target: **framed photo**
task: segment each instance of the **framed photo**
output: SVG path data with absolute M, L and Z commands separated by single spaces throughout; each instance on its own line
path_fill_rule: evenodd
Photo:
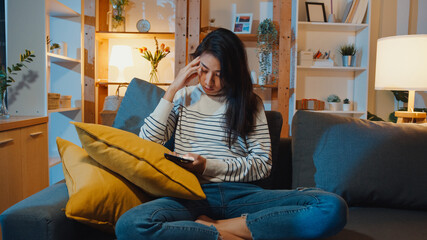
M 253 17 L 253 14 L 251 13 L 246 13 L 244 14 L 236 14 L 234 18 L 232 31 L 237 34 L 249 34 L 251 33 L 251 29 Z
M 306 6 L 307 18 L 308 22 L 326 22 L 326 18 L 325 7 L 324 3 L 314 2 L 305 2 Z

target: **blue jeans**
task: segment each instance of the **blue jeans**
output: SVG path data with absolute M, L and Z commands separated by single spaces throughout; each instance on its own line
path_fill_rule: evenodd
M 267 190 L 251 184 L 226 182 L 228 183 L 212 183 L 201 185 L 207 197 L 206 200 L 188 200 L 173 198 L 160 198 L 143 204 L 133 208 L 121 216 L 116 225 L 116 235 L 118 240 L 130 239 L 135 240 L 139 239 L 174 240 L 199 240 L 218 239 L 219 234 L 215 227 L 210 227 L 194 222 L 202 214 L 214 219 L 228 219 L 246 215 L 246 223 L 254 239 L 309 239 L 327 237 L 337 233 L 346 225 L 347 213 L 347 206 L 344 200 L 335 194 L 316 189 L 282 190 Z

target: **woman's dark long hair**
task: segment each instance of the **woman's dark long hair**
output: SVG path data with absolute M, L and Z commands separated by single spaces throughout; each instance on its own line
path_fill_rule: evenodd
M 248 66 L 246 51 L 243 43 L 234 33 L 224 28 L 220 28 L 208 34 L 199 45 L 196 50 L 192 55 L 193 59 L 205 53 L 209 53 L 219 60 L 221 69 L 220 76 L 222 87 L 221 94 L 226 97 L 227 107 L 225 115 L 226 123 L 225 129 L 227 134 L 226 139 L 230 148 L 239 135 L 245 140 L 248 135 L 254 130 L 256 118 L 259 106 L 260 99 L 253 91 L 253 87 Z

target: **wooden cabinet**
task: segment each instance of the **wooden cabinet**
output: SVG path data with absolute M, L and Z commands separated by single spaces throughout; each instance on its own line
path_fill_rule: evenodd
M 47 127 L 48 117 L 16 117 L 12 116 L 9 120 L 0 120 L 0 196 L 0 213 L 19 201 L 43 189 L 49 185 L 48 172 L 48 132 Z
M 296 44 L 293 50 L 294 61 L 292 65 L 291 88 L 295 90 L 290 102 L 291 106 L 291 113 L 289 117 L 290 122 L 296 110 L 296 100 L 307 99 L 317 99 L 325 102 L 325 110 L 317 112 L 348 116 L 367 119 L 367 110 L 369 66 L 370 21 L 371 1 L 368 1 L 367 11 L 363 22 L 358 24 L 354 23 L 330 22 L 307 22 L 305 0 L 294 0 L 294 11 L 296 14 L 296 18 L 293 24 L 293 28 L 296 35 Z M 304 50 L 319 51 L 330 51 L 331 58 L 333 61 L 333 66 L 300 65 L 297 52 Z M 338 50 L 343 44 L 354 44 L 357 50 L 355 65 L 351 67 L 343 67 L 341 55 Z M 353 110 L 349 111 L 344 111 L 341 109 L 332 111 L 328 108 L 327 97 L 331 94 L 338 95 L 342 100 L 348 98 L 353 104 Z M 347 0 L 333 1 L 336 20 L 340 20 L 344 14 Z

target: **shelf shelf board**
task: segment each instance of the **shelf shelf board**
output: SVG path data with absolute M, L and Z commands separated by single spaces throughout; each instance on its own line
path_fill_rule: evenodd
M 256 42 L 258 40 L 257 35 L 258 34 L 236 34 L 240 39 L 241 41 L 246 42 Z M 203 39 L 208 33 L 206 32 L 200 32 L 200 39 Z
M 255 84 L 254 83 L 253 88 L 262 88 L 260 89 L 265 88 L 277 88 L 277 84 L 273 84 L 261 85 Z
M 57 0 L 49 0 L 48 3 L 48 12 L 50 16 L 55 17 L 76 17 L 80 16 L 80 14 Z
M 354 32 L 360 31 L 368 27 L 368 24 L 360 24 L 340 23 L 329 23 L 315 22 L 311 22 L 299 21 L 298 24 L 298 28 L 314 31 L 356 31 Z
M 257 35 L 258 34 L 237 34 L 237 35 L 243 42 L 248 41 L 252 41 L 256 42 L 258 40 Z
M 297 69 L 306 70 L 323 70 L 340 71 L 364 71 L 367 69 L 364 67 L 348 67 L 338 66 L 328 67 L 310 66 L 297 66 Z
M 52 167 L 61 163 L 61 159 L 58 155 L 58 157 L 49 157 L 48 164 L 49 162 L 49 168 Z
M 82 109 L 79 107 L 73 107 L 71 108 L 60 108 L 56 109 L 48 110 L 48 113 L 62 112 L 75 111 Z
M 100 31 L 96 32 L 95 37 L 98 40 L 105 40 L 113 38 L 120 39 L 134 39 L 149 38 L 153 38 L 155 37 L 163 39 L 174 39 L 175 37 L 175 33 L 173 32 L 107 32 Z
M 128 82 L 111 82 L 100 80 L 95 83 L 95 86 L 100 86 L 117 85 L 127 85 L 130 83 Z M 170 86 L 171 83 L 151 83 L 157 86 Z
M 80 63 L 81 61 L 82 60 L 72 58 L 65 56 L 60 55 L 48 52 L 47 55 L 48 56 L 51 58 L 51 62 L 53 63 L 60 62 L 71 62 Z
M 359 111 L 338 111 L 322 110 L 306 110 L 309 111 L 323 113 L 336 114 L 353 115 L 353 114 L 356 115 L 362 115 L 366 113 L 367 112 Z

